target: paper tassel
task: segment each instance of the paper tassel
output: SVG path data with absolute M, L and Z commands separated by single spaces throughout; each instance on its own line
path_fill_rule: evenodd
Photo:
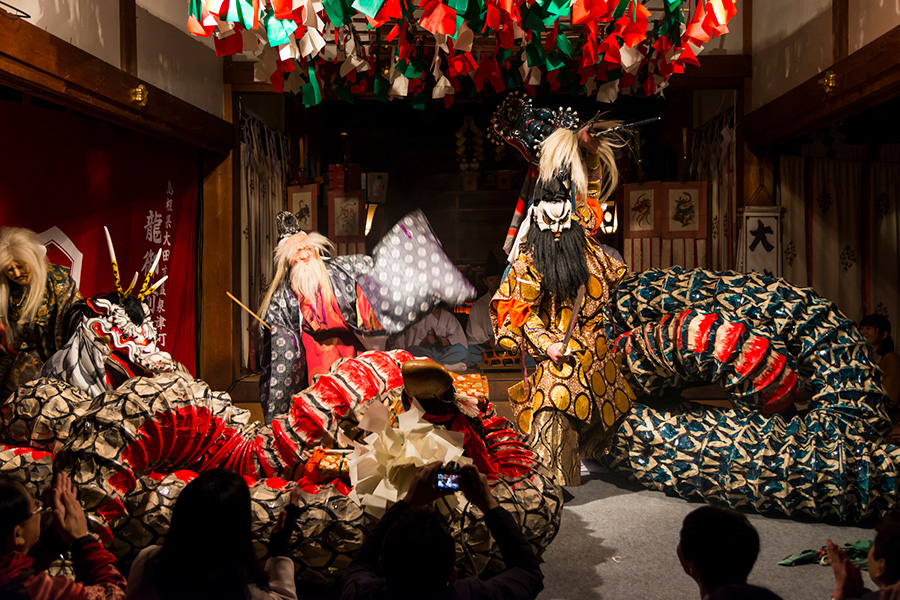
M 656 95 L 688 65 L 699 65 L 698 55 L 709 40 L 728 31 L 728 23 L 737 12 L 736 0 L 657 0 L 652 15 L 645 0 L 411 0 L 188 0 L 187 28 L 194 36 L 215 36 L 216 55 L 251 54 L 260 57 L 254 68 L 255 79 L 303 96 L 310 105 L 322 101 L 317 76 L 304 83 L 304 76 L 285 76 L 298 67 L 317 74 L 323 65 L 339 61 L 337 85 L 345 99 L 370 90 L 379 99 L 406 97 L 420 109 L 430 99 L 451 103 L 453 95 L 461 89 L 483 91 L 486 85 L 496 92 L 523 86 L 532 94 L 545 78 L 551 89 L 573 89 L 609 102 L 621 93 Z M 387 57 L 380 44 L 397 44 L 389 81 L 377 72 Z M 355 15 L 361 15 L 370 29 L 362 45 L 356 32 L 361 22 Z M 484 55 L 471 55 L 476 46 L 485 50 Z M 687 1 L 694 11 L 689 14 L 682 10 Z

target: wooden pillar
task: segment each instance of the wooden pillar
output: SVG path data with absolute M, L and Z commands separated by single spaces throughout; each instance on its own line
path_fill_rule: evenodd
M 120 42 L 120 68 L 131 75 L 137 76 L 137 47 L 136 24 L 136 0 L 119 0 Z
M 837 62 L 847 57 L 849 53 L 849 0 L 832 0 L 832 26 L 833 48 L 833 62 Z
M 231 86 L 225 84 L 225 119 L 235 125 L 233 150 L 221 162 L 204 165 L 204 173 L 200 241 L 201 239 L 200 295 L 197 305 L 200 325 L 198 344 L 198 377 L 208 382 L 212 389 L 225 391 L 238 376 L 240 361 L 240 320 L 237 307 L 226 295 L 226 291 L 233 292 L 238 289 L 239 263 L 238 223 L 235 218 L 235 159 L 238 140 Z

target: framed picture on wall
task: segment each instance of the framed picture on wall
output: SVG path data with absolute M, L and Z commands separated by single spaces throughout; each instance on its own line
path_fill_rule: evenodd
M 622 215 L 624 230 L 624 238 L 646 238 L 659 237 L 662 226 L 662 214 L 659 202 L 659 181 L 641 184 L 625 184 L 624 189 L 624 197 Z
M 336 190 L 328 192 L 329 230 L 329 237 L 336 243 L 357 243 L 360 238 L 364 238 L 364 230 L 366 213 L 365 208 L 365 190 L 351 191 L 344 191 Z
M 706 182 L 670 182 L 661 185 L 664 201 L 665 213 L 666 217 L 662 229 L 664 236 L 670 239 L 689 238 L 707 238 L 709 226 L 707 214 Z
M 299 186 L 288 186 L 289 209 L 297 218 L 300 227 L 304 232 L 318 231 L 317 211 L 318 199 L 318 184 L 310 184 Z
M 388 172 L 370 172 L 365 175 L 367 192 L 367 201 L 370 203 L 380 204 L 386 201 L 389 176 Z

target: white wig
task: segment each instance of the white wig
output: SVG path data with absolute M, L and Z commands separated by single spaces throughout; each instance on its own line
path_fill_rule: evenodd
M 541 150 L 538 182 L 547 183 L 558 175 L 567 171 L 571 174 L 571 182 L 575 195 L 583 197 L 588 195 L 588 174 L 578 139 L 582 130 L 586 128 L 603 131 L 621 125 L 620 121 L 604 121 L 595 119 L 589 122 L 581 129 L 576 131 L 561 127 L 548 136 L 541 145 Z M 597 202 L 604 202 L 614 193 L 618 183 L 618 170 L 615 163 L 614 150 L 625 146 L 627 142 L 617 133 L 607 133 L 597 137 L 602 182 Z
M 270 302 L 282 280 L 289 274 L 292 287 L 294 291 L 310 302 L 316 303 L 316 297 L 320 292 L 323 302 L 330 303 L 334 295 L 323 259 L 334 251 L 334 245 L 327 237 L 315 232 L 308 233 L 299 232 L 281 241 L 275 249 L 274 256 L 276 271 L 272 282 L 268 288 L 260 306 L 259 315 L 264 318 Z M 298 255 L 304 249 L 310 250 L 312 255 L 307 261 L 298 262 L 292 266 Z
M 33 321 L 42 303 L 44 289 L 48 274 L 48 266 L 45 247 L 40 243 L 35 233 L 28 229 L 3 226 L 0 230 L 0 322 L 8 326 L 7 339 L 11 344 L 16 330 Z M 31 279 L 25 290 L 27 295 L 21 308 L 18 320 L 13 324 L 9 323 L 8 308 L 10 297 L 10 281 L 6 274 L 6 270 L 14 261 L 27 265 L 31 272 Z

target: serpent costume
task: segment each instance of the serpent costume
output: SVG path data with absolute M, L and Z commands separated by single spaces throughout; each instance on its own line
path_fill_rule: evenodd
M 853 521 L 883 515 L 897 507 L 900 463 L 900 448 L 885 441 L 890 428 L 881 376 L 868 345 L 853 322 L 832 303 L 809 289 L 758 274 L 720 273 L 701 269 L 685 270 L 674 268 L 633 274 L 621 282 L 608 305 L 607 333 L 624 355 L 623 366 L 641 397 L 618 429 L 607 462 L 648 488 L 666 491 L 688 499 L 796 516 Z M 683 407 L 677 389 L 696 382 L 721 382 L 732 396 L 733 410 L 694 405 Z M 795 412 L 791 405 L 801 387 L 811 394 L 807 407 Z

